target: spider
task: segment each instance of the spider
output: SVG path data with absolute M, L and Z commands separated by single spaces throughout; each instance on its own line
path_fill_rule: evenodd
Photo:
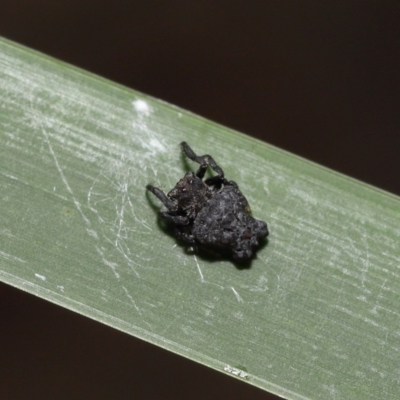
M 225 254 L 232 257 L 237 261 L 246 261 L 252 258 L 256 248 L 261 240 L 267 237 L 269 233 L 266 223 L 252 217 L 250 207 L 246 199 L 235 182 L 225 179 L 223 171 L 210 155 L 197 156 L 186 142 L 182 142 L 181 146 L 184 153 L 188 158 L 200 165 L 197 172 L 189 172 L 166 194 L 160 189 L 150 184 L 145 187 L 162 202 L 166 209 L 159 211 L 159 215 L 171 225 L 173 232 L 177 239 L 196 248 L 200 248 L 219 254 Z M 205 174 L 208 167 L 215 171 L 216 175 L 203 180 Z

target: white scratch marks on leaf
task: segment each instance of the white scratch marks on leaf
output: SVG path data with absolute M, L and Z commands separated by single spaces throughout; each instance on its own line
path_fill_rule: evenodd
M 18 181 L 18 178 L 14 176 L 3 171 L 1 171 L 0 174 L 6 177 L 7 178 L 12 179 L 10 180 Z
M 341 397 L 338 390 L 337 390 L 333 384 L 329 385 L 325 385 L 324 383 L 323 387 L 329 394 L 332 399 L 336 400 L 340 398 L 342 398 Z
M 225 288 L 225 287 L 217 283 L 208 281 L 204 278 L 204 275 L 202 271 L 199 263 L 195 254 L 193 254 L 193 257 L 196 263 L 196 266 L 200 276 L 200 281 L 201 283 L 205 283 L 209 285 L 213 285 L 216 286 L 222 290 L 226 289 Z M 182 260 L 186 265 L 185 259 L 186 261 L 186 258 L 183 254 L 182 256 Z
M 249 286 L 248 289 L 253 292 L 264 292 L 268 290 L 268 277 L 264 275 L 260 275 L 255 286 Z M 277 276 L 277 277 L 279 281 L 279 276 Z
M 224 367 L 224 371 L 228 372 L 243 379 L 249 379 L 249 374 L 246 372 L 238 368 L 230 366 L 231 365 L 227 365 Z
M 113 246 L 106 258 L 110 263 L 110 258 L 115 256 L 115 251 L 122 255 L 127 265 L 135 274 L 138 278 L 140 277 L 136 267 L 141 265 L 143 261 L 149 261 L 132 248 L 136 243 L 132 240 L 137 233 L 148 234 L 153 230 L 148 225 L 146 219 L 142 218 L 138 216 L 136 210 L 141 205 L 137 203 L 144 199 L 131 198 L 129 181 L 137 179 L 135 172 L 137 168 L 128 166 L 125 158 L 119 160 L 115 160 L 108 165 L 102 166 L 102 170 L 99 175 L 93 182 L 87 194 L 87 201 L 89 209 L 97 216 L 98 221 L 101 225 L 101 237 Z
M 387 290 L 385 286 L 387 282 L 387 279 L 385 279 L 382 284 L 379 290 L 379 292 L 377 296 L 377 298 L 373 307 L 370 311 L 372 314 L 377 315 L 378 315 L 378 309 L 380 309 L 380 302 L 386 297 L 381 293 L 386 290 Z
M 125 286 L 122 286 L 123 290 L 124 290 L 126 295 L 138 313 L 138 314 L 142 316 L 141 310 L 139 308 L 133 298 L 130 294 L 128 290 Z
M 96 239 L 99 239 L 98 235 L 96 231 L 92 229 L 86 229 L 86 230 L 89 235 L 90 236 L 91 236 Z
M 203 274 L 199 264 L 196 256 L 194 254 L 194 257 L 196 264 L 201 280 L 202 284 L 203 283 L 205 282 Z
M 140 276 L 135 267 L 133 266 L 138 266 L 138 263 L 134 262 L 130 256 L 131 254 L 129 249 L 127 245 L 123 244 L 124 245 L 119 244 L 116 248 L 117 251 L 124 257 L 127 262 L 127 264 L 134 273 L 138 279 Z M 108 238 L 104 238 L 107 240 L 108 242 Z
M 153 157 L 158 154 L 167 152 L 167 148 L 164 136 L 158 132 L 159 127 L 152 126 L 153 122 L 153 119 L 147 118 L 154 113 L 154 109 L 143 99 L 136 99 L 132 103 L 136 116 L 133 121 L 133 129 L 140 135 L 135 135 L 135 141 L 138 141 L 141 146 L 149 152 L 143 155 Z
M 22 263 L 26 263 L 26 261 L 20 258 L 9 254 L 2 251 L 0 251 L 0 257 L 6 260 L 13 261 L 17 261 Z
M 131 295 L 128 290 L 125 286 L 122 286 L 123 289 L 127 297 L 137 312 L 142 318 L 142 321 L 147 325 L 150 330 L 154 330 L 153 329 L 152 325 L 147 322 L 147 321 L 143 319 L 142 311 L 137 305 L 135 301 Z
M 236 298 L 239 303 L 243 303 L 244 302 L 242 298 L 233 286 L 231 286 L 231 288 Z
M 97 246 L 96 245 L 96 249 L 98 253 L 101 257 L 102 262 L 112 270 L 115 276 L 115 278 L 119 280 L 120 276 L 118 272 L 116 270 L 118 266 L 118 264 L 110 261 L 106 259 L 106 258 L 103 251 Z
M 46 281 L 46 277 L 42 275 L 35 273 L 35 277 L 43 281 Z
M 371 265 L 370 258 L 369 245 L 367 235 L 365 233 L 361 236 L 365 251 L 365 256 L 360 258 L 361 263 L 362 261 L 361 279 L 361 286 L 365 288 L 365 283 L 367 280 L 369 270 L 372 264 Z
M 233 315 L 233 316 L 239 320 L 243 320 L 243 312 L 239 311 L 238 312 L 234 312 Z
M 57 170 L 67 190 L 70 194 L 72 198 L 74 204 L 76 208 L 80 214 L 86 225 L 89 226 L 91 225 L 89 220 L 85 215 L 82 210 L 81 205 L 79 201 L 74 195 L 72 188 L 70 186 L 58 161 L 58 159 L 50 142 L 48 134 L 44 128 L 42 128 L 42 133 L 45 140 L 47 144 Z

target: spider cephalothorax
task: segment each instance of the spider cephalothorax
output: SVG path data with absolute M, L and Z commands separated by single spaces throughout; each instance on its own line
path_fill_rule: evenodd
M 218 166 L 210 155 L 197 156 L 185 141 L 180 144 L 186 156 L 201 165 L 196 173 L 192 172 L 187 173 L 167 195 L 160 189 L 151 185 L 147 185 L 147 189 L 160 199 L 167 210 L 159 212 L 160 216 L 172 225 L 175 236 L 182 241 L 191 245 L 231 255 L 237 260 L 244 261 L 251 258 L 255 249 L 261 240 L 268 236 L 267 224 L 252 217 L 248 203 L 235 182 L 226 180 L 222 169 Z M 218 174 L 203 180 L 208 165 Z

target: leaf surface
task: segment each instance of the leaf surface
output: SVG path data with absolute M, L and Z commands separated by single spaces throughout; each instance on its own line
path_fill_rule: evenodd
M 108 81 L 9 42 L 2 39 L 0 43 L 0 279 L 9 284 L 289 399 L 396 399 L 399 393 L 400 305 L 400 198 L 339 174 L 160 101 Z M 210 153 L 224 169 L 227 178 L 237 182 L 250 203 L 254 216 L 268 222 L 271 235 L 249 269 L 239 269 L 227 260 L 208 260 L 189 253 L 161 229 L 156 217 L 159 201 L 145 192 L 145 184 L 152 183 L 168 191 L 194 164 L 183 160 L 178 145 L 184 139 L 199 154 Z

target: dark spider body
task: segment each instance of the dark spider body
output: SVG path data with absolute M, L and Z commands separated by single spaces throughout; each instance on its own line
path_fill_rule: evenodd
M 267 224 L 252 217 L 250 208 L 248 203 L 235 182 L 225 180 L 223 171 L 209 155 L 197 156 L 185 141 L 180 144 L 186 156 L 201 165 L 196 173 L 190 172 L 185 175 L 167 195 L 161 190 L 151 185 L 147 185 L 147 189 L 160 199 L 168 211 L 159 211 L 160 216 L 171 223 L 175 236 L 180 240 L 193 246 L 211 250 L 230 255 L 238 261 L 245 261 L 251 258 L 255 249 L 261 240 L 268 236 Z M 209 165 L 218 175 L 202 180 Z

